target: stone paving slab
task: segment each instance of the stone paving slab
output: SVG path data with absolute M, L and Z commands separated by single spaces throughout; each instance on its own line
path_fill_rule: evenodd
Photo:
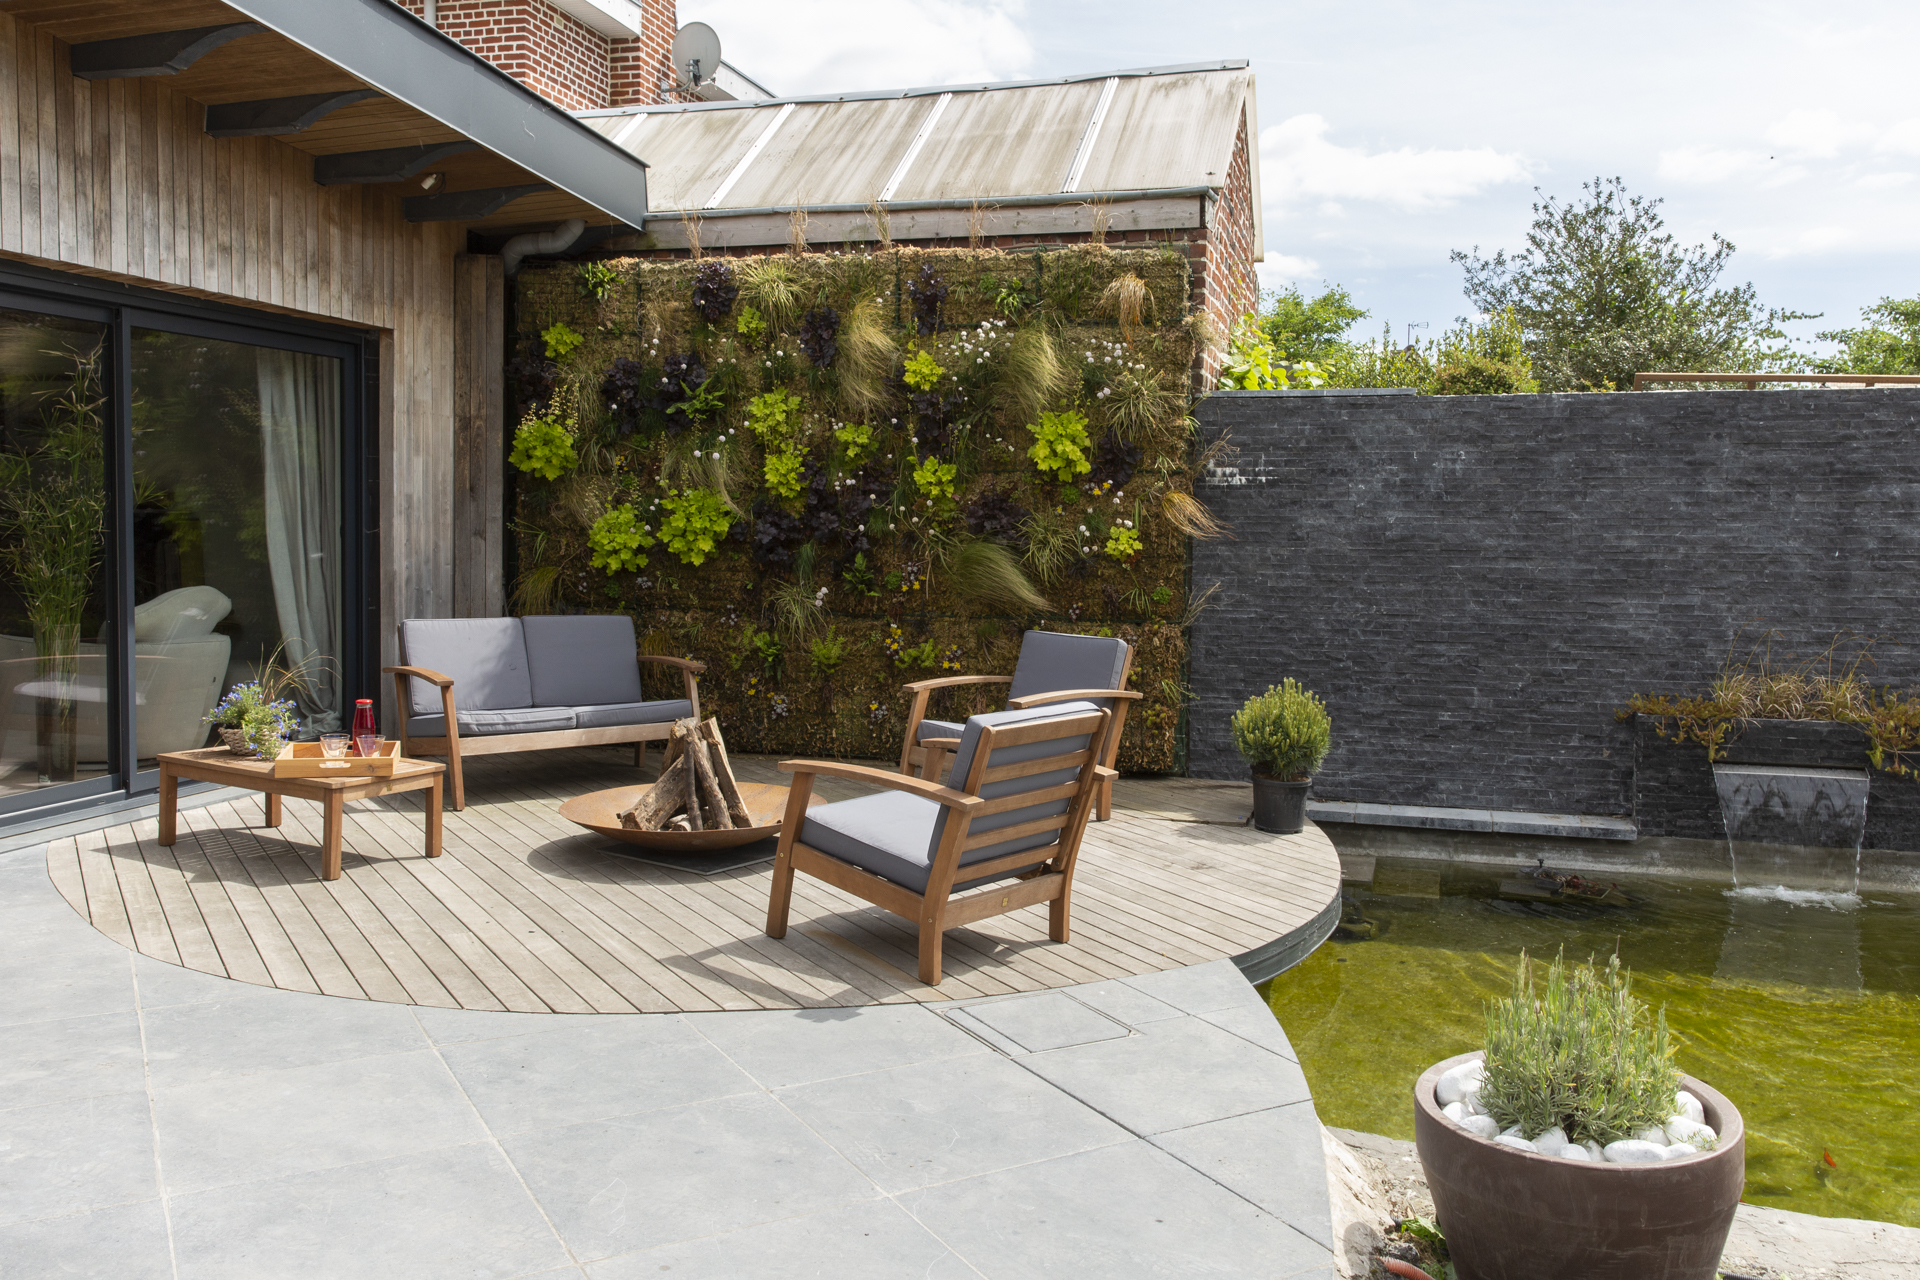
M 49 881 L 42 849 L 0 855 L 0 1030 L 0 1275 L 109 1275 L 122 1280 L 394 1280 L 675 1277 L 997 1280 L 1034 1276 L 1330 1277 L 1327 1188 L 1316 1119 L 1286 1037 L 1231 961 L 965 1002 L 713 1013 L 554 1014 L 435 1009 L 262 988 L 161 963 L 123 948 L 76 916 Z

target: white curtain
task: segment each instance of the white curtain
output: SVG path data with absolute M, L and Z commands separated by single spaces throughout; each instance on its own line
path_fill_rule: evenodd
M 342 723 L 342 692 L 338 656 L 341 650 L 340 472 L 340 362 L 328 357 L 260 348 L 257 357 L 264 463 L 265 525 L 271 579 L 288 664 L 303 664 L 307 688 L 300 697 L 301 711 L 315 731 L 339 729 Z

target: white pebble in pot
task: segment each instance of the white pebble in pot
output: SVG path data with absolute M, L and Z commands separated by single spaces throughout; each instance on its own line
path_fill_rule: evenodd
M 1700 1149 L 1711 1149 L 1717 1142 L 1717 1134 L 1710 1126 L 1677 1116 L 1664 1127 L 1669 1143 L 1684 1143 Z
M 1494 1139 L 1496 1143 L 1527 1152 L 1538 1153 L 1538 1148 L 1531 1142 L 1514 1134 L 1503 1133 Z
M 1563 1129 L 1558 1126 L 1553 1126 L 1533 1136 L 1531 1140 L 1541 1151 L 1555 1153 L 1568 1144 L 1569 1140 Z
M 1675 1113 L 1698 1123 L 1704 1123 L 1704 1107 L 1696 1096 L 1685 1090 L 1681 1090 L 1676 1093 Z
M 1634 1139 L 1640 1141 L 1662 1146 L 1668 1145 L 1670 1140 L 1663 1128 L 1650 1126 L 1634 1133 Z
M 1466 1116 L 1460 1123 L 1460 1127 L 1482 1138 L 1491 1140 L 1498 1136 L 1499 1126 L 1491 1116 L 1481 1114 Z
M 1563 1159 L 1583 1161 L 1592 1161 L 1594 1158 L 1586 1147 L 1571 1144 L 1567 1144 L 1560 1149 L 1557 1154 Z
M 1694 1156 L 1700 1154 L 1700 1149 L 1688 1144 L 1680 1143 L 1678 1144 L 1671 1144 L 1665 1148 L 1667 1160 L 1674 1160 Z
M 1606 1160 L 1615 1163 L 1632 1164 L 1661 1162 L 1667 1158 L 1665 1145 L 1634 1139 L 1628 1139 L 1607 1144 L 1604 1150 Z

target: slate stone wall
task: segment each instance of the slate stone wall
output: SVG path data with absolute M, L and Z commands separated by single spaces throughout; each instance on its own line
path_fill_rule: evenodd
M 1875 636 L 1873 679 L 1906 687 L 1920 679 L 1920 389 L 1457 397 L 1216 393 L 1197 410 L 1208 440 L 1228 431 L 1239 450 L 1212 469 L 1200 494 L 1238 538 L 1194 545 L 1194 590 L 1222 586 L 1191 632 L 1190 771 L 1199 777 L 1244 777 L 1226 719 L 1247 695 L 1290 674 L 1323 695 L 1334 719 L 1334 750 L 1315 785 L 1316 799 L 1635 816 L 1634 730 L 1613 715 L 1630 692 L 1701 690 L 1727 657 L 1775 630 L 1774 652 L 1813 656 L 1843 631 Z M 1875 791 L 1913 783 L 1876 776 Z

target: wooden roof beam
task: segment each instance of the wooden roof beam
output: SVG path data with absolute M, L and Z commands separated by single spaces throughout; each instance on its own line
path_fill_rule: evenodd
M 320 185 L 363 184 L 393 182 L 410 178 L 445 158 L 479 149 L 477 144 L 470 141 L 455 141 L 443 143 L 322 155 L 314 159 L 314 181 Z
M 551 183 L 531 183 L 512 186 L 486 188 L 411 197 L 403 202 L 405 217 L 410 222 L 469 221 L 489 216 L 521 197 L 551 190 Z
M 155 33 L 71 45 L 70 54 L 72 75 L 87 80 L 146 77 L 180 74 L 206 54 L 234 40 L 268 30 L 262 23 L 247 22 Z
M 276 136 L 300 132 L 336 110 L 381 95 L 371 88 L 211 105 L 206 107 L 205 131 L 213 137 Z

